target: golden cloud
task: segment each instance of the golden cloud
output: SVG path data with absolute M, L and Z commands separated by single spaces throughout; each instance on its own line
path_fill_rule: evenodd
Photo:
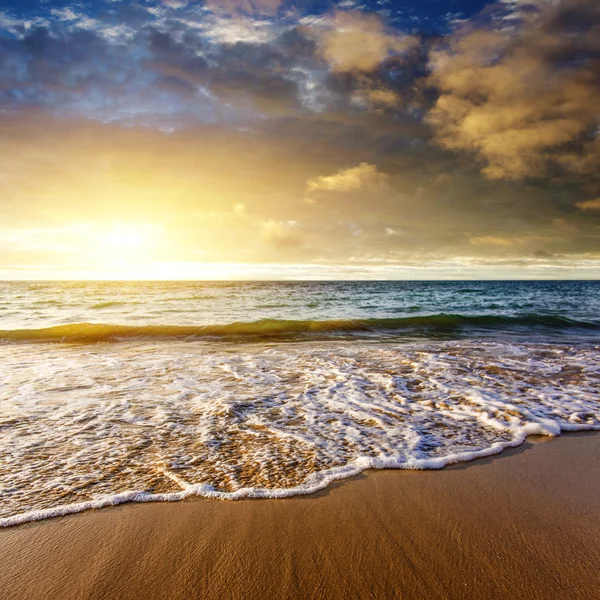
M 279 247 L 289 247 L 298 246 L 301 242 L 301 237 L 297 221 L 282 221 L 273 219 L 269 219 L 262 223 L 261 233 L 264 240 L 273 244 Z
M 508 247 L 512 246 L 514 242 L 512 239 L 495 236 L 476 236 L 469 239 L 469 244 L 476 246 L 488 246 L 486 245 Z
M 600 197 L 595 199 L 589 200 L 576 203 L 576 207 L 583 211 L 596 210 L 600 210 Z
M 600 4 L 594 0 L 563 0 L 559 2 L 537 0 L 534 10 L 518 12 L 512 15 L 517 21 L 516 27 L 499 18 L 492 27 L 462 29 L 445 41 L 445 45 L 432 52 L 430 60 L 431 75 L 429 82 L 442 92 L 427 118 L 435 131 L 437 143 L 447 149 L 474 153 L 484 165 L 483 174 L 494 179 L 517 179 L 545 174 L 552 166 L 581 174 L 592 174 L 600 164 L 600 145 L 598 141 L 600 94 Z
M 322 192 L 354 192 L 369 187 L 376 186 L 387 183 L 389 176 L 379 171 L 375 165 L 364 162 L 355 167 L 341 170 L 334 175 L 317 177 L 310 179 L 307 183 L 307 193 Z
M 384 22 L 376 15 L 359 12 L 351 12 L 337 11 L 328 26 L 317 31 L 317 41 L 321 55 L 327 61 L 334 72 L 371 71 L 387 58 L 394 55 L 399 55 L 415 47 L 418 43 L 418 39 L 413 36 L 404 35 L 385 26 Z

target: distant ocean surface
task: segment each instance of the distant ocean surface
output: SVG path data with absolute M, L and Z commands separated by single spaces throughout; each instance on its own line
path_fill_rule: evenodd
M 556 435 L 569 430 L 600 429 L 600 282 L 467 282 L 0 282 L 0 525 L 4 526 L 129 501 L 179 500 L 192 495 L 218 498 L 277 497 L 310 493 L 369 468 L 434 468 L 500 452 L 504 447 L 520 445 L 528 434 Z

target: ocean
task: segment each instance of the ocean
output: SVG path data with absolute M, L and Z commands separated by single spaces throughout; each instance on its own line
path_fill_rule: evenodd
M 0 283 L 0 527 L 131 501 L 175 501 L 195 495 L 222 499 L 277 498 L 314 492 L 369 468 L 431 469 L 492 454 L 522 443 L 529 434 L 555 436 L 566 431 L 600 429 L 600 281 L 458 282 L 4 282 Z

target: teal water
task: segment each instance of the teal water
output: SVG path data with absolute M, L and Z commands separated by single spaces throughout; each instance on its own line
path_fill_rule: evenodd
M 32 283 L 10 282 L 0 283 L 0 326 L 5 338 L 27 338 L 26 334 L 12 335 L 11 331 L 27 329 L 43 329 L 66 325 L 90 324 L 109 326 L 128 326 L 136 329 L 73 329 L 51 332 L 47 337 L 60 339 L 68 334 L 82 339 L 88 334 L 93 340 L 134 335 L 161 336 L 275 334 L 351 332 L 432 334 L 451 331 L 474 334 L 482 330 L 526 332 L 571 331 L 595 335 L 600 325 L 600 281 L 441 282 L 104 282 Z M 233 327 L 234 323 L 256 324 L 248 327 Z

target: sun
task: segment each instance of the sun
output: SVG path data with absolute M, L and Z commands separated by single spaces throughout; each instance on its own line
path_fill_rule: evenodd
M 149 236 L 147 231 L 133 225 L 119 225 L 103 235 L 102 246 L 108 250 L 126 251 L 135 250 L 147 245 L 149 241 Z
M 142 224 L 126 223 L 119 223 L 97 232 L 96 255 L 98 261 L 105 264 L 121 263 L 125 261 L 146 261 L 153 252 L 158 240 L 159 234 L 158 228 Z

